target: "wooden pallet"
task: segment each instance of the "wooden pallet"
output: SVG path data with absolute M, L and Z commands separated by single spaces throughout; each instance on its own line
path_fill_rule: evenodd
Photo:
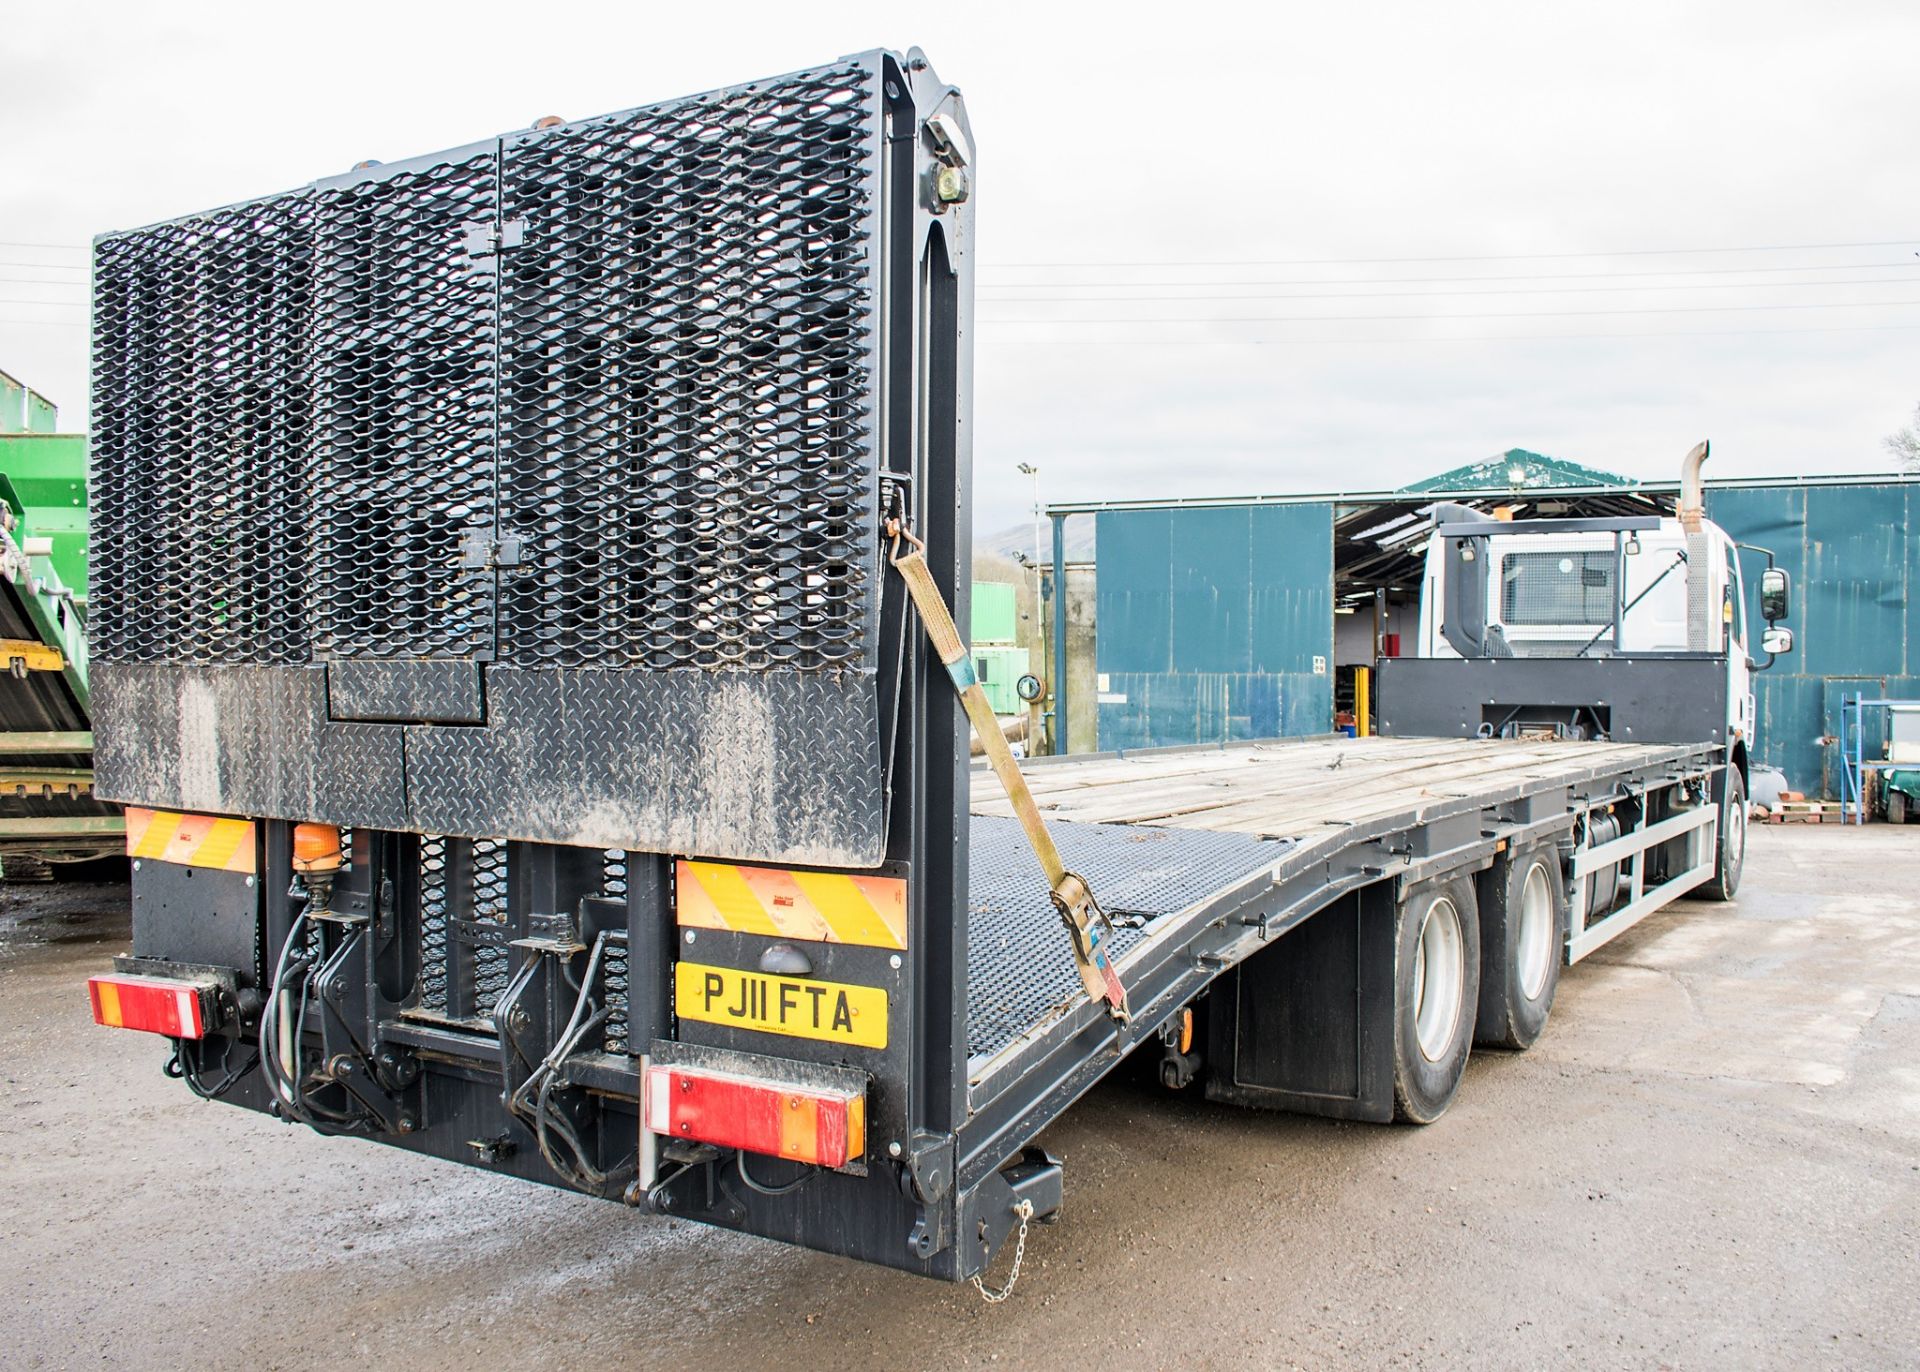
M 1777 824 L 1792 823 L 1845 823 L 1848 817 L 1847 806 L 1840 802 L 1800 801 L 1784 801 L 1766 815 L 1766 822 Z

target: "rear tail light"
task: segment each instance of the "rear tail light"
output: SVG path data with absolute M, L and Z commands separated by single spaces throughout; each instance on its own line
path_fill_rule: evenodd
M 865 1151 L 865 1100 L 861 1093 L 745 1077 L 729 1073 L 675 1065 L 651 1065 L 645 1074 L 644 1119 L 654 1134 L 841 1169 L 864 1158 Z
M 179 1038 L 199 1040 L 204 1037 L 212 1023 L 217 984 L 211 980 L 191 980 L 124 974 L 91 977 L 88 984 L 95 1022 L 104 1026 L 139 1030 Z

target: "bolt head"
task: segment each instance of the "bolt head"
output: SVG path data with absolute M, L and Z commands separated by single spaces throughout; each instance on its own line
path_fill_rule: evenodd
M 889 1157 L 898 1158 L 903 1154 L 903 1149 L 901 1144 L 898 1140 L 889 1142 L 888 1147 Z
M 903 961 L 899 954 L 890 955 L 889 962 L 890 967 L 895 970 L 899 970 L 903 966 Z
M 965 201 L 971 192 L 966 171 L 959 167 L 942 166 L 937 173 L 935 186 L 937 198 L 944 204 L 957 204 Z

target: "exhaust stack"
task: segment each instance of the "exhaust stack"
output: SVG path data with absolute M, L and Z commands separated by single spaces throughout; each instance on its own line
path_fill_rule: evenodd
M 1699 534 L 1704 516 L 1704 492 L 1702 469 L 1709 455 L 1709 441 L 1702 441 L 1689 452 L 1683 462 L 1680 493 L 1677 514 L 1687 534 Z
M 1676 513 L 1686 535 L 1687 555 L 1686 581 L 1688 594 L 1687 630 L 1689 651 L 1708 651 L 1712 634 L 1708 560 L 1709 543 L 1704 530 L 1704 492 L 1702 469 L 1709 454 L 1709 443 L 1703 440 L 1691 450 L 1683 461 L 1680 496 Z

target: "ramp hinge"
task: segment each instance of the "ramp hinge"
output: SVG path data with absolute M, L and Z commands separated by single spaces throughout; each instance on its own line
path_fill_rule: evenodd
M 460 546 L 461 569 L 465 571 L 480 571 L 492 569 L 516 569 L 526 562 L 526 539 L 518 533 L 498 530 L 489 525 L 463 530 Z
M 525 241 L 526 219 L 517 217 L 500 221 L 473 221 L 462 224 L 462 247 L 469 263 L 476 270 L 490 270 L 494 265 L 491 259 L 501 252 L 520 246 Z

